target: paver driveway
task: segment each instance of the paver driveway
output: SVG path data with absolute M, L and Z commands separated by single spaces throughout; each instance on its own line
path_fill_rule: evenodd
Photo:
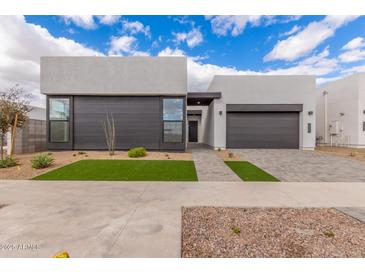
M 316 151 L 310 151 L 283 149 L 239 149 L 231 151 L 238 154 L 243 159 L 245 159 L 265 170 L 282 181 L 301 182 L 365 182 L 365 163 L 355 159 L 351 159 L 338 156 L 329 155 Z

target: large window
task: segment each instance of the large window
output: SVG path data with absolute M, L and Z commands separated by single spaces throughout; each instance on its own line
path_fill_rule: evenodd
M 181 143 L 183 140 L 183 131 L 184 103 L 183 99 L 173 98 L 168 99 L 163 99 L 163 141 L 170 143 Z
M 49 118 L 50 142 L 69 142 L 69 110 L 70 100 L 67 98 L 49 98 Z

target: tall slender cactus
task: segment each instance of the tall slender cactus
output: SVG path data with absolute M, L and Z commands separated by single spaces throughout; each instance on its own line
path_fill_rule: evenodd
M 106 121 L 103 121 L 104 133 L 105 133 L 107 148 L 108 146 L 109 155 L 114 155 L 115 147 L 115 123 L 114 118 L 112 114 L 106 113 Z

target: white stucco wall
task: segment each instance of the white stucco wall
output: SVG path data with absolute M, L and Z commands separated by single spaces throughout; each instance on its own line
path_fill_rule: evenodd
M 215 138 L 214 134 L 215 124 L 215 119 L 214 115 L 215 111 L 214 106 L 214 102 L 213 102 L 208 106 L 207 111 L 207 115 L 206 124 L 203 142 L 208 145 L 212 147 L 215 147 L 215 141 L 214 143 Z
M 187 61 L 186 57 L 41 57 L 41 93 L 49 95 L 65 94 L 94 95 L 185 95 L 187 91 Z
M 303 104 L 303 112 L 300 113 L 300 126 L 299 143 L 301 149 L 313 149 L 315 146 L 315 98 L 315 76 L 255 76 L 244 75 L 240 76 L 215 76 L 212 81 L 208 89 L 209 92 L 222 92 L 222 98 L 213 101 L 214 127 L 214 134 L 213 147 L 218 148 L 226 148 L 226 104 Z M 307 133 L 307 123 L 312 123 L 312 133 Z M 313 111 L 314 115 L 308 115 L 308 111 Z
M 332 137 L 333 143 L 341 145 L 349 143 L 351 146 L 358 147 L 365 146 L 365 134 L 362 130 L 362 122 L 365 121 L 365 114 L 362 113 L 365 108 L 365 73 L 362 74 L 356 74 L 322 85 L 317 88 L 316 97 L 317 95 L 317 127 L 316 134 L 317 138 L 322 137 L 321 143 L 325 143 L 324 141 L 325 131 L 327 131 L 327 144 L 330 143 L 330 139 L 329 126 L 332 121 L 338 121 L 340 131 L 338 135 Z M 327 91 L 327 125 L 325 125 L 325 109 L 324 104 L 325 98 L 322 92 Z

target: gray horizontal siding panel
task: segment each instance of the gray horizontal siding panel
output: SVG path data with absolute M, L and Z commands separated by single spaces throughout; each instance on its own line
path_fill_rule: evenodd
M 299 112 L 303 111 L 303 105 L 301 104 L 227 104 L 226 107 L 226 111 L 229 112 Z
M 102 121 L 106 121 L 106 117 L 107 113 L 112 114 L 115 122 L 116 149 L 128 149 L 132 147 L 141 146 L 151 149 L 159 149 L 160 143 L 161 128 L 160 101 L 160 97 L 111 97 L 89 96 L 74 96 L 74 149 L 107 149 L 105 134 Z
M 295 149 L 299 148 L 299 112 L 268 113 L 258 112 L 249 112 L 247 113 L 227 113 L 227 148 L 288 148 Z

